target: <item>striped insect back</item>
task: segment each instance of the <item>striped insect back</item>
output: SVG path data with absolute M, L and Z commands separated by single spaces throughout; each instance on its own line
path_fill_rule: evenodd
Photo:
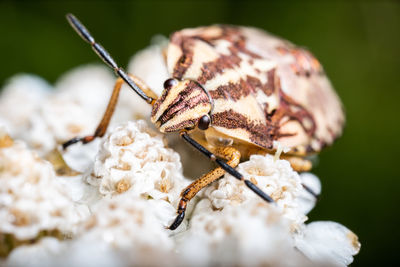
M 344 117 L 340 102 L 327 79 L 319 62 L 307 51 L 259 30 L 241 27 L 223 26 L 212 26 L 179 31 L 172 35 L 167 52 L 167 68 L 175 79 L 196 81 L 206 89 L 211 97 L 214 105 L 211 116 L 212 126 L 218 133 L 270 150 L 275 139 L 284 145 L 292 148 L 291 153 L 304 154 L 320 150 L 324 146 L 333 142 L 341 133 Z

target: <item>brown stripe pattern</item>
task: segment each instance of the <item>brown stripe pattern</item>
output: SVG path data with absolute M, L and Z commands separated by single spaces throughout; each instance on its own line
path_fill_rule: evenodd
M 188 68 L 189 68 L 193 61 L 193 55 L 194 51 L 190 48 L 193 46 L 193 40 L 194 39 L 185 37 L 183 38 L 179 38 L 179 36 L 175 36 L 177 37 L 172 37 L 171 42 L 175 43 L 181 48 L 182 54 L 174 68 L 173 75 L 174 78 L 181 80 L 184 74 Z
M 209 112 L 211 108 L 209 98 L 202 88 L 194 81 L 184 81 L 179 83 L 174 87 L 165 89 L 162 96 L 157 100 L 153 107 L 151 118 L 152 122 L 158 126 L 162 132 L 172 132 L 187 128 L 192 128 L 196 125 L 199 118 Z
M 238 82 L 234 83 L 230 82 L 224 85 L 220 85 L 217 89 L 210 91 L 210 94 L 213 99 L 221 99 L 219 98 L 227 99 L 231 99 L 235 101 L 240 99 L 242 97 L 248 96 L 248 95 L 257 93 L 258 90 L 262 90 L 266 96 L 270 96 L 273 93 L 275 85 L 274 86 L 275 80 L 275 68 L 267 72 L 267 82 L 263 84 L 258 78 L 248 75 L 247 75 L 245 79 L 241 78 Z
M 204 84 L 209 80 L 215 78 L 217 74 L 221 74 L 228 69 L 233 69 L 240 66 L 241 58 L 234 54 L 228 56 L 222 55 L 215 61 L 204 63 L 201 69 L 202 73 L 200 77 L 199 76 L 197 80 L 200 84 Z
M 317 59 L 309 52 L 290 43 L 269 35 L 264 32 L 249 28 L 221 25 L 183 30 L 172 34 L 167 54 L 168 69 L 173 77 L 182 81 L 195 80 L 207 90 L 214 102 L 212 117 L 212 124 L 220 133 L 270 149 L 274 140 L 280 141 L 298 151 L 318 151 L 340 135 L 344 119 L 341 114 L 340 103 L 331 88 Z M 188 98 L 182 95 L 173 102 L 168 97 L 169 91 L 164 93 L 154 107 L 152 116 L 157 118 L 157 122 L 169 131 L 196 124 L 199 117 L 196 108 L 209 102 L 205 95 Z M 324 105 L 307 105 L 315 99 L 320 99 L 332 102 L 339 119 L 333 123 L 324 123 Z M 179 117 L 172 126 L 168 124 L 174 116 Z M 321 135 L 327 132 L 329 136 Z M 170 103 L 165 106 L 164 101 Z M 161 115 L 160 108 L 164 110 Z M 321 129 L 319 125 L 326 127 Z
M 231 109 L 222 112 L 216 113 L 212 115 L 213 125 L 230 129 L 242 129 L 247 131 L 250 135 L 250 141 L 259 146 L 264 147 L 268 149 L 272 149 L 273 141 L 275 138 L 276 132 L 278 128 L 270 124 L 262 124 L 258 123 L 239 113 Z

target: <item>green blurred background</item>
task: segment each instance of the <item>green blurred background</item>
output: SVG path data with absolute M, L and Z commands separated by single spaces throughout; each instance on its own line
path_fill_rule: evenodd
M 390 266 L 399 262 L 397 245 L 400 239 L 399 209 L 400 199 L 399 195 L 400 177 L 398 173 L 399 129 L 400 90 L 399 86 L 400 48 L 400 5 L 398 1 L 338 1 L 320 2 L 316 1 L 294 2 L 226 1 L 141 1 L 137 2 L 119 1 L 18 2 L 0 1 L 0 49 L 1 53 L 0 82 L 2 86 L 11 75 L 19 72 L 34 73 L 53 83 L 60 75 L 74 67 L 90 62 L 100 62 L 86 44 L 71 30 L 64 17 L 67 12 L 72 12 L 86 24 L 93 34 L 111 53 L 120 64 L 125 67 L 133 53 L 146 46 L 154 34 L 160 33 L 166 35 L 183 28 L 216 23 L 224 23 L 257 26 L 308 48 L 319 58 L 346 107 L 347 125 L 343 137 L 321 154 L 319 164 L 313 171 L 321 178 L 323 185 L 322 199 L 310 215 L 310 220 L 332 220 L 342 223 L 358 235 L 362 244 L 361 252 L 355 259 L 353 266 Z

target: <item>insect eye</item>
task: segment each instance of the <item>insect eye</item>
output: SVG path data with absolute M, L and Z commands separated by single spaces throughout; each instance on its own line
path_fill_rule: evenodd
M 204 130 L 208 129 L 209 126 L 211 121 L 210 117 L 207 115 L 205 115 L 201 117 L 198 123 L 198 128 L 202 130 Z
M 164 85 L 164 89 L 168 89 L 172 87 L 177 84 L 177 80 L 172 78 L 171 78 L 169 79 L 168 79 L 165 81 L 163 87 Z

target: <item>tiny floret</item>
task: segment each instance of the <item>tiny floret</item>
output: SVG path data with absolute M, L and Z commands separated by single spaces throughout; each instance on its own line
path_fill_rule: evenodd
M 190 182 L 183 177 L 182 168 L 179 155 L 171 149 L 166 147 L 164 137 L 150 128 L 145 121 L 138 121 L 136 122 L 128 122 L 118 127 L 104 139 L 100 146 L 99 152 L 94 163 L 93 171 L 87 179 L 89 183 L 99 186 L 100 193 L 104 195 L 113 195 L 124 193 L 140 196 L 145 199 L 149 198 L 156 199 L 163 199 L 170 203 L 175 203 L 179 196 L 180 191 Z
M 10 146 L 0 148 L 0 253 L 3 257 L 15 247 L 27 243 L 33 243 L 45 236 L 54 236 L 58 238 L 62 238 L 73 235 L 76 229 L 77 224 L 85 218 L 84 214 L 88 212 L 87 209 L 82 213 L 82 208 L 71 200 L 64 188 L 58 182 L 54 171 L 50 163 L 39 158 L 37 154 L 28 149 L 25 144 L 20 141 L 16 141 Z

